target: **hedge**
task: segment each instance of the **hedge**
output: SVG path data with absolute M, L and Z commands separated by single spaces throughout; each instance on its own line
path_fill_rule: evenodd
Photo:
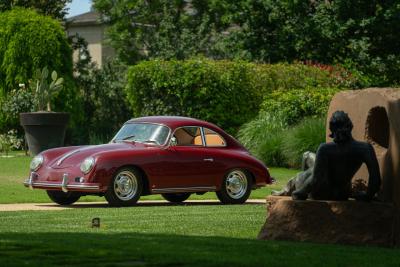
M 202 58 L 183 61 L 172 60 L 168 61 L 156 60 L 143 62 L 131 67 L 128 72 L 128 81 L 126 89 L 127 97 L 132 109 L 133 116 L 160 115 L 179 115 L 193 117 L 213 122 L 231 133 L 235 133 L 242 124 L 254 118 L 258 113 L 262 101 L 269 93 L 279 89 L 284 90 L 296 88 L 323 87 L 334 87 L 343 86 L 342 79 L 325 70 L 300 64 L 289 65 L 285 64 L 278 64 L 274 65 L 250 63 L 239 61 L 216 61 Z
M 296 124 L 305 117 L 323 117 L 325 116 L 332 98 L 340 89 L 336 88 L 308 88 L 304 89 L 284 90 L 278 90 L 268 94 L 261 106 L 261 111 L 273 113 L 278 110 L 284 114 L 285 122 L 290 125 Z

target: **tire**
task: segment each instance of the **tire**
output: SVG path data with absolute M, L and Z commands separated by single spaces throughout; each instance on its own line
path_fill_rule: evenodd
M 241 204 L 245 202 L 248 198 L 251 192 L 252 185 L 252 181 L 248 174 L 244 171 L 239 169 L 234 169 L 229 172 L 224 178 L 222 183 L 221 190 L 216 192 L 218 199 L 224 204 Z
M 180 203 L 186 200 L 190 197 L 191 193 L 164 193 L 166 194 L 162 194 L 163 198 L 168 201 L 174 203 Z
M 143 176 L 137 169 L 131 168 L 120 168 L 113 177 L 107 190 L 105 194 L 105 197 L 108 202 L 110 206 L 118 207 L 125 206 L 131 206 L 135 204 L 139 199 L 141 195 L 143 188 Z
M 79 199 L 81 195 L 77 192 L 67 192 L 51 190 L 47 190 L 47 193 L 50 199 L 54 202 L 60 205 L 68 205 L 72 204 L 78 200 L 80 200 Z

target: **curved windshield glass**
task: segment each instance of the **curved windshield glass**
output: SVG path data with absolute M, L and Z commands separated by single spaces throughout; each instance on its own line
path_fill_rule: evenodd
M 114 142 L 123 141 L 132 141 L 144 143 L 151 143 L 161 145 L 165 144 L 169 134 L 170 130 L 168 127 L 162 125 L 147 123 L 129 123 L 122 126 L 122 127 L 113 139 Z

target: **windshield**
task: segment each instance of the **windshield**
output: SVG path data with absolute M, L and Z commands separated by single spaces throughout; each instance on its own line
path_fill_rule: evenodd
M 168 127 L 162 125 L 147 123 L 129 123 L 122 126 L 122 127 L 113 139 L 114 142 L 123 141 L 132 141 L 144 143 L 152 143 L 156 144 L 161 145 L 165 144 L 169 134 L 170 130 Z

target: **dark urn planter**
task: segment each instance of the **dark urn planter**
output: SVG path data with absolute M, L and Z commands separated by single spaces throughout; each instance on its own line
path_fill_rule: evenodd
M 36 155 L 43 151 L 47 149 L 63 146 L 66 128 L 69 120 L 69 113 L 55 112 L 35 112 L 31 113 L 20 113 L 20 125 L 24 128 L 25 132 L 25 137 L 28 144 L 29 150 L 32 155 Z

